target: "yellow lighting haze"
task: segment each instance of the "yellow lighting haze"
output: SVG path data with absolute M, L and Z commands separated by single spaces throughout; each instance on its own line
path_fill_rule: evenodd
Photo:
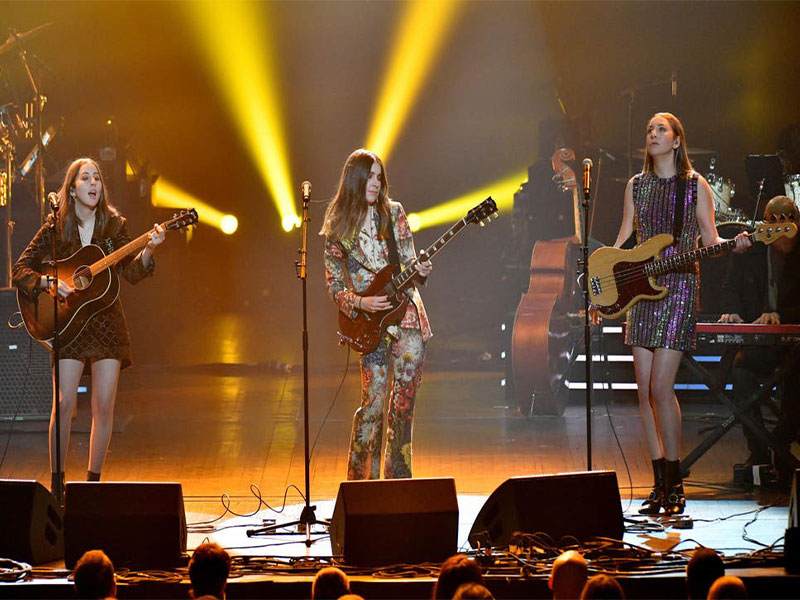
M 393 45 L 385 75 L 365 146 L 386 161 L 417 97 L 432 68 L 434 60 L 453 25 L 461 3 L 454 0 L 415 0 L 406 5 L 402 21 L 393 41 Z
M 151 202 L 153 206 L 158 207 L 184 209 L 196 208 L 199 220 L 220 230 L 227 234 L 233 234 L 238 227 L 238 219 L 233 215 L 227 215 L 207 204 L 163 178 L 159 177 L 153 185 L 151 193 Z
M 446 202 L 417 213 L 410 213 L 408 217 L 410 228 L 414 231 L 442 224 L 449 224 L 465 216 L 468 211 L 490 196 L 495 200 L 499 213 L 513 208 L 513 195 L 527 178 L 527 169 L 523 169 L 517 173 Z
M 287 223 L 290 217 L 297 220 L 288 159 L 287 140 L 283 125 L 285 119 L 279 89 L 280 76 L 276 67 L 277 62 L 273 48 L 269 41 L 274 35 L 270 30 L 271 15 L 268 3 L 196 1 L 183 3 L 193 18 L 203 48 L 219 88 L 231 112 L 239 134 L 247 147 L 262 179 L 278 210 L 282 223 Z

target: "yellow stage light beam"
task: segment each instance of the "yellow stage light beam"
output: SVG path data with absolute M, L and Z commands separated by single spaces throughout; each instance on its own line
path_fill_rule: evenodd
M 410 228 L 414 231 L 433 226 L 453 222 L 465 216 L 468 211 L 490 196 L 495 200 L 498 207 L 498 212 L 509 210 L 513 207 L 513 195 L 527 178 L 528 172 L 526 168 L 503 179 L 499 180 L 446 202 L 417 213 L 410 213 L 408 217 Z
M 379 155 L 386 161 L 417 97 L 432 68 L 434 60 L 453 25 L 462 3 L 456 0 L 414 0 L 406 5 L 399 29 L 395 35 L 387 69 L 371 124 L 365 147 Z
M 223 213 L 161 177 L 159 177 L 152 186 L 151 195 L 152 206 L 159 207 L 185 209 L 193 208 L 197 210 L 199 220 L 214 227 L 227 234 L 233 234 L 238 229 L 238 219 L 233 215 Z
M 294 193 L 288 158 L 287 139 L 283 125 L 285 119 L 279 89 L 280 80 L 274 48 L 269 42 L 272 36 L 269 30 L 270 14 L 266 20 L 263 13 L 270 10 L 269 3 L 193 1 L 182 4 L 189 12 L 207 60 L 211 66 L 218 85 L 231 112 L 239 134 L 249 150 L 260 175 L 278 210 L 284 230 L 289 231 L 300 224 L 300 219 L 295 210 Z

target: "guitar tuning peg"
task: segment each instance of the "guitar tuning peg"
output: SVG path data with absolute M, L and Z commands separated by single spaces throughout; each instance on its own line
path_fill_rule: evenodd
M 479 226 L 481 227 L 485 227 L 485 225 L 484 221 L 480 220 L 482 221 L 479 221 Z

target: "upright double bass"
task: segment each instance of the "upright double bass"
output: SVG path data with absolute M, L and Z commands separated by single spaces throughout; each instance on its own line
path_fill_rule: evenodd
M 582 220 L 577 180 L 574 172 L 566 161 L 575 161 L 574 150 L 562 147 L 553 154 L 551 161 L 555 175 L 553 179 L 563 191 L 572 190 L 575 231 L 571 237 L 536 242 L 532 251 L 530 265 L 530 279 L 528 289 L 522 296 L 515 315 L 512 337 L 512 354 L 514 393 L 522 415 L 562 415 L 568 399 L 567 375 L 575 357 L 580 330 L 570 326 L 577 316 L 580 297 L 576 279 L 576 269 L 579 246 L 582 240 Z

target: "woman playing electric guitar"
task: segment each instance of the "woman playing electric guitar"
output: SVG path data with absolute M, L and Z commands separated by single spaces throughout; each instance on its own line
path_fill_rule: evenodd
M 42 274 L 51 258 L 52 236 L 56 236 L 57 258 L 61 259 L 92 243 L 99 245 L 107 254 L 130 242 L 124 219 L 110 203 L 99 166 L 93 159 L 79 158 L 70 164 L 58 193 L 58 218 L 55 230 L 51 227 L 52 217 L 41 228 L 15 264 L 13 270 L 13 284 L 31 300 L 41 293 L 49 293 L 58 298 L 67 299 L 76 291 L 64 277 L 56 282 Z M 73 341 L 62 347 L 58 355 L 60 379 L 58 394 L 61 415 L 60 448 L 63 470 L 69 442 L 71 415 L 76 404 L 78 385 L 86 364 L 91 366 L 91 405 L 92 419 L 87 480 L 99 481 L 112 430 L 114 405 L 120 370 L 130 365 L 132 361 L 129 335 L 119 298 L 109 308 L 94 315 Z M 135 283 L 152 274 L 154 267 L 153 250 L 164 241 L 165 233 L 157 224 L 139 255 L 129 257 L 119 263 L 118 270 L 129 282 Z M 63 491 L 64 471 L 56 472 L 55 457 L 55 401 L 50 424 L 51 490 Z
M 640 514 L 657 514 L 663 509 L 668 514 L 681 514 L 686 506 L 680 470 L 681 413 L 674 391 L 674 383 L 683 352 L 693 348 L 699 282 L 696 263 L 687 268 L 659 276 L 657 282 L 669 290 L 660 300 L 644 300 L 633 306 L 628 313 L 625 343 L 632 347 L 641 416 L 654 470 L 654 487 L 640 509 Z M 646 155 L 643 170 L 627 183 L 624 197 L 623 218 L 614 247 L 620 248 L 635 229 L 637 245 L 663 232 L 672 234 L 676 241 L 661 254 L 666 257 L 695 248 L 698 229 L 705 245 L 724 242 L 716 230 L 711 190 L 705 179 L 693 171 L 688 155 L 683 125 L 671 113 L 657 113 L 648 122 L 646 137 Z M 737 236 L 735 252 L 743 252 L 751 245 L 746 233 Z

